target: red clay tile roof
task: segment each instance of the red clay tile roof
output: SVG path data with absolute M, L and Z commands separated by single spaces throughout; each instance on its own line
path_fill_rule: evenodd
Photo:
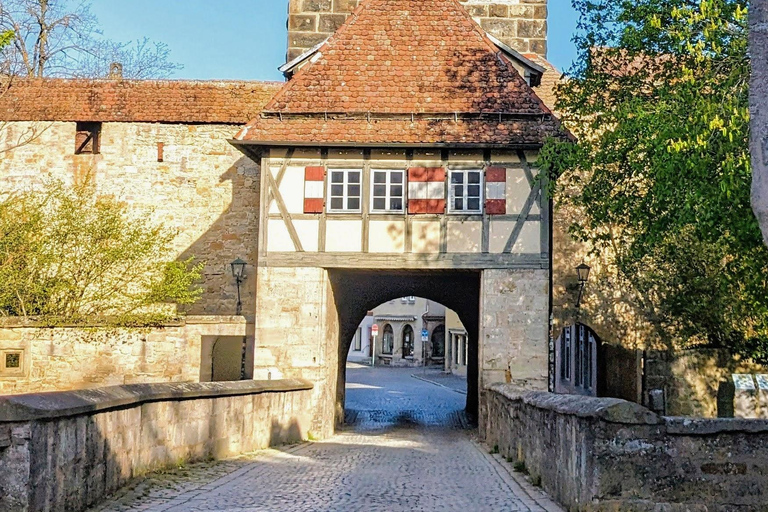
M 78 121 L 243 124 L 258 114 L 283 84 L 278 82 L 184 81 L 80 80 L 53 79 L 15 80 L 6 92 L 0 94 L 0 121 Z
M 328 40 L 304 68 L 300 69 L 264 109 L 236 138 L 254 142 L 286 142 L 413 143 L 541 144 L 548 135 L 560 136 L 559 123 L 503 54 L 488 38 L 457 0 L 364 0 L 337 33 Z M 373 122 L 360 118 L 369 114 L 380 117 Z M 468 115 L 487 115 L 469 121 Z M 402 119 L 416 113 L 413 121 Z M 445 115 L 458 114 L 458 120 Z M 381 119 L 389 115 L 396 119 Z M 441 120 L 429 119 L 437 115 Z
M 263 145 L 292 145 L 319 145 L 348 144 L 375 145 L 379 144 L 394 145 L 418 145 L 425 144 L 461 146 L 481 145 L 485 146 L 524 147 L 538 146 L 549 136 L 558 131 L 559 123 L 551 115 L 546 120 L 521 118 L 515 119 L 505 118 L 500 121 L 497 116 L 484 116 L 437 119 L 433 117 L 412 119 L 391 117 L 381 118 L 330 118 L 326 121 L 322 116 L 287 118 L 272 117 L 262 118 L 250 124 L 238 135 L 237 139 Z

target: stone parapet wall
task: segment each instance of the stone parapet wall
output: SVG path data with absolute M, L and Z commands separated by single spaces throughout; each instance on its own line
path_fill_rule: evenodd
M 533 480 L 571 511 L 619 511 L 718 512 L 765 511 L 768 507 L 768 421 L 756 420 L 664 418 L 638 405 L 618 399 L 578 397 L 520 390 L 510 385 L 497 384 L 487 390 L 485 433 L 486 442 L 528 472 Z
M 141 383 L 197 382 L 210 379 L 210 353 L 204 361 L 203 339 L 224 336 L 246 337 L 249 343 L 246 378 L 252 376 L 253 321 L 242 317 L 215 317 L 191 316 L 174 324 L 152 328 L 72 327 L 43 328 L 19 319 L 5 319 L 0 321 L 0 354 L 10 351 L 19 351 L 22 355 L 22 371 L 5 373 L 0 368 L 0 395 L 7 395 L 68 390 Z
M 472 16 L 485 30 L 516 50 L 525 53 L 534 53 L 546 58 L 547 48 L 547 0 L 460 0 Z M 360 0 L 290 0 L 288 30 L 288 60 L 292 60 L 314 46 L 322 42 L 336 31 L 360 2 Z
M 92 506 L 133 479 L 149 472 L 192 461 L 230 457 L 275 445 L 301 441 L 307 438 L 309 425 L 309 406 L 312 384 L 298 380 L 285 381 L 188 384 L 152 384 L 115 387 L 92 390 L 0 398 L 0 510 L 7 512 L 32 512 L 58 510 L 78 512 Z

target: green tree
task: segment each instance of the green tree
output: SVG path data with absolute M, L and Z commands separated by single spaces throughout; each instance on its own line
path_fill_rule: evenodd
M 171 243 L 175 236 L 173 232 L 153 223 L 149 217 L 132 214 L 123 203 L 111 196 L 100 196 L 90 183 L 68 187 L 56 182 L 39 191 L 17 194 L 0 201 L 0 314 L 6 316 L 40 317 L 44 322 L 88 322 L 98 318 L 117 323 L 151 323 L 166 320 L 175 312 L 163 306 L 169 304 L 192 304 L 198 299 L 202 291 L 194 284 L 200 279 L 202 264 L 193 265 L 191 261 L 171 261 Z
M 750 65 L 747 53 L 747 5 L 745 0 L 631 0 L 609 1 L 573 0 L 581 16 L 576 39 L 580 57 L 558 92 L 558 106 L 566 125 L 579 137 L 575 144 L 550 142 L 544 150 L 543 162 L 557 184 L 555 192 L 560 202 L 577 207 L 584 215 L 571 229 L 574 235 L 610 258 L 620 276 L 646 302 L 648 319 L 656 326 L 662 339 L 681 345 L 725 346 L 763 361 L 768 360 L 768 252 L 762 243 L 760 230 L 750 207 L 749 109 L 748 104 Z

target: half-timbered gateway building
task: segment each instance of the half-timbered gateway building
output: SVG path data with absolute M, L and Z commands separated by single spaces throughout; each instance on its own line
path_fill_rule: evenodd
M 457 311 L 465 325 L 473 326 L 470 361 L 470 410 L 483 384 L 510 377 L 526 385 L 547 387 L 550 210 L 536 166 L 537 152 L 547 137 L 562 136 L 557 120 L 531 88 L 539 84 L 544 68 L 486 33 L 456 0 L 364 0 L 334 35 L 281 68 L 289 81 L 253 120 L 231 142 L 262 167 L 256 339 L 285 343 L 287 333 L 298 344 L 309 338 L 319 342 L 315 356 L 339 368 L 339 395 L 343 399 L 343 362 L 358 324 L 370 308 L 395 297 L 417 295 L 436 300 Z M 277 289 L 302 301 L 301 313 L 286 327 L 282 303 L 272 296 Z
M 550 256 L 551 213 L 537 166 L 537 152 L 548 137 L 562 137 L 558 122 L 536 93 L 556 74 L 545 64 L 546 5 L 543 1 L 409 0 L 290 1 L 289 54 L 285 83 L 98 80 L 17 80 L 0 100 L 0 194 L 37 187 L 51 178 L 70 183 L 89 178 L 100 193 L 118 196 L 131 208 L 152 213 L 157 221 L 180 232 L 174 243 L 179 258 L 205 261 L 202 301 L 186 310 L 186 321 L 150 333 L 128 332 L 99 338 L 73 329 L 43 330 L 5 325 L 0 331 L 0 352 L 18 356 L 19 368 L 0 376 L 0 392 L 13 393 L 139 382 L 298 377 L 314 381 L 313 434 L 323 437 L 342 416 L 346 356 L 361 320 L 380 303 L 416 295 L 455 310 L 467 332 L 448 329 L 444 357 L 468 372 L 468 410 L 482 416 L 482 388 L 491 381 L 508 380 L 533 388 L 546 388 L 549 374 Z M 228 265 L 238 257 L 247 261 L 246 278 L 237 289 Z

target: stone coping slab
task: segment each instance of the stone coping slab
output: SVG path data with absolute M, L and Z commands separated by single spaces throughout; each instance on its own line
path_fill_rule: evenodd
M 47 329 L 53 330 L 60 329 L 99 329 L 103 328 L 110 329 L 147 330 L 175 327 L 182 327 L 186 325 L 227 324 L 253 324 L 255 319 L 255 315 L 185 315 L 174 319 L 170 319 L 160 324 L 151 326 L 115 326 L 102 319 L 94 318 L 89 322 L 80 323 L 64 322 L 60 324 L 48 325 L 36 317 L 0 317 L 0 328 L 14 329 L 18 328 Z
M 13 423 L 52 419 L 84 415 L 119 408 L 133 407 L 149 402 L 201 399 L 256 394 L 304 391 L 312 389 L 314 385 L 308 381 L 300 379 L 281 380 L 191 383 L 170 383 L 138 384 L 69 391 L 32 394 L 0 397 L 0 423 Z
M 593 418 L 612 423 L 646 425 L 657 425 L 663 423 L 663 419 L 656 414 L 638 404 L 615 398 L 599 398 L 576 395 L 555 394 L 541 391 L 527 391 L 510 384 L 499 383 L 490 385 L 487 389 L 500 394 L 513 401 L 519 401 L 529 406 L 544 410 L 549 410 L 559 414 L 576 416 L 582 418 Z
M 723 433 L 768 433 L 768 420 L 760 419 L 726 418 L 709 419 L 705 418 L 673 417 L 665 417 L 666 430 L 668 434 L 679 435 L 709 435 Z
M 710 435 L 722 433 L 768 433 L 768 420 L 762 419 L 721 418 L 661 417 L 638 404 L 615 398 L 599 398 L 576 395 L 556 394 L 540 391 L 528 391 L 510 384 L 499 383 L 490 385 L 486 388 L 513 401 L 519 401 L 525 404 L 539 409 L 550 410 L 559 414 L 598 419 L 611 423 L 645 425 L 664 425 L 666 433 L 672 435 Z

